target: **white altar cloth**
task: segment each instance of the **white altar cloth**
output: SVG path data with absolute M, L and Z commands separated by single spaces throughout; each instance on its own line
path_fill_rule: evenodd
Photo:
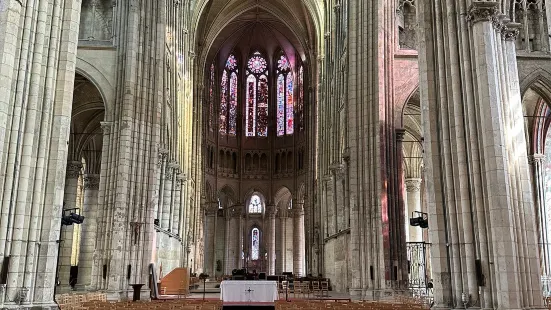
M 220 288 L 221 288 L 220 299 L 226 302 L 273 302 L 278 299 L 277 282 L 275 281 L 264 281 L 258 280 L 254 281 L 232 280 L 221 281 Z

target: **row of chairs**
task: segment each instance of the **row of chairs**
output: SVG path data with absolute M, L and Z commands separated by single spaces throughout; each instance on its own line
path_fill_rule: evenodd
M 106 302 L 106 294 L 97 292 L 91 292 L 93 293 L 79 294 L 64 294 L 56 295 L 56 300 L 61 309 L 73 309 L 78 306 L 85 302 L 97 301 L 98 302 Z
M 293 298 L 306 298 L 311 296 L 314 297 L 321 297 L 328 296 L 329 286 L 328 281 L 295 281 L 291 284 L 287 281 L 280 281 L 279 284 L 278 292 L 281 298 L 287 294 L 291 294 Z
M 275 305 L 276 310 L 340 310 L 344 309 L 349 310 L 426 310 L 430 308 L 422 303 L 413 302 L 411 303 L 399 302 L 397 301 L 393 302 L 356 301 L 347 301 L 343 302 L 339 301 L 329 302 L 331 301 L 311 300 L 298 300 L 291 302 L 277 301 Z
M 156 301 L 143 301 L 133 302 L 127 301 L 117 302 L 95 301 L 88 301 L 76 304 L 60 306 L 60 309 L 79 310 L 150 310 L 148 309 L 157 310 L 218 310 L 222 309 L 222 304 L 220 301 L 210 300 L 206 301 L 198 300 L 158 300 Z

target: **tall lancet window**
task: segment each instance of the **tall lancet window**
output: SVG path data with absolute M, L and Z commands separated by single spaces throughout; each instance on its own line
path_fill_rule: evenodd
M 238 79 L 237 58 L 232 54 L 230 54 L 226 62 L 225 68 L 222 74 L 221 89 L 220 114 L 220 134 L 236 135 L 237 113 L 237 99 Z
M 299 131 L 303 131 L 305 127 L 304 120 L 304 70 L 302 65 L 299 69 L 298 80 L 298 91 L 297 110 L 296 112 L 298 120 L 298 124 L 297 124 Z
M 245 130 L 246 136 L 251 137 L 255 136 L 266 137 L 268 133 L 268 78 L 267 63 L 264 57 L 259 52 L 255 52 L 248 62 L 247 71 L 246 103 L 245 120 Z
M 280 136 L 293 134 L 294 128 L 294 108 L 293 91 L 294 87 L 293 82 L 293 77 L 291 71 L 291 66 L 286 56 L 282 55 L 278 58 L 277 71 L 277 135 Z
M 260 255 L 259 254 L 260 250 L 259 243 L 259 229 L 257 228 L 253 228 L 251 232 L 251 239 L 252 237 L 251 244 L 251 259 L 254 260 L 258 260 Z
M 212 133 L 213 129 L 215 115 L 214 110 L 214 82 L 215 84 L 214 64 L 211 64 L 210 68 L 209 81 L 209 111 L 208 122 L 209 128 Z

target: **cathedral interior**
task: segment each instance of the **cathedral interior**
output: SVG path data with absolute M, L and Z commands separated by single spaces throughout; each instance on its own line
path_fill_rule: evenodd
M 187 268 L 192 278 L 201 275 L 216 283 L 242 268 L 271 275 L 329 279 L 331 290 L 361 301 L 401 295 L 430 297 L 432 306 L 439 309 L 544 309 L 551 294 L 551 154 L 551 60 L 551 1 L 537 0 L 129 0 L 1 0 L 0 15 L 0 308 L 53 308 L 56 294 L 71 292 L 104 292 L 109 300 L 128 300 L 134 283 L 149 283 L 152 273 L 161 278 L 177 268 Z M 140 294 L 147 300 L 151 288 L 145 285 Z

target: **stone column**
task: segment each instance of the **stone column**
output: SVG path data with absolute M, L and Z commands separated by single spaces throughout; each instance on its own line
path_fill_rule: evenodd
M 268 266 L 267 270 L 269 275 L 275 275 L 275 269 L 276 255 L 275 251 L 276 239 L 276 220 L 277 207 L 274 205 L 268 205 L 266 211 L 267 209 L 268 221 L 268 227 L 269 231 L 266 235 L 268 236 L 267 242 L 268 260 Z
M 159 198 L 156 211 L 156 216 L 159 221 L 159 226 L 161 226 L 162 214 L 164 206 L 164 190 L 166 167 L 167 164 L 168 150 L 161 148 L 159 149 L 158 174 L 157 173 L 159 190 L 158 198 Z
M 74 225 L 69 226 L 63 226 L 61 232 L 61 239 L 59 255 L 58 279 L 60 286 L 60 293 L 70 289 L 69 281 L 70 273 L 72 249 Z M 76 206 L 78 183 L 78 179 L 80 175 L 82 167 L 81 162 L 76 161 L 72 161 L 67 163 L 64 199 L 64 210 L 74 209 Z
M 545 191 L 546 187 L 551 185 L 545 183 L 545 167 L 546 159 L 544 154 L 535 154 L 529 156 L 529 162 L 532 166 L 534 179 L 534 189 L 535 203 L 539 233 L 538 240 L 541 271 L 541 275 L 542 279 L 548 279 L 551 274 L 551 246 L 550 242 L 551 234 L 551 228 L 549 224 L 551 221 L 551 211 L 546 203 Z M 551 288 L 547 287 L 544 287 L 544 291 L 549 291 Z
M 295 275 L 304 276 L 304 254 L 305 250 L 304 237 L 304 212 L 302 204 L 297 203 L 294 207 L 293 212 L 293 272 Z
M 180 221 L 180 214 L 182 211 L 182 204 L 181 200 L 182 196 L 181 194 L 182 186 L 182 176 L 178 173 L 174 179 L 173 188 L 174 188 L 172 201 L 173 207 L 172 218 L 171 231 L 175 234 L 179 235 L 181 226 Z
M 224 245 L 224 274 L 226 275 L 230 275 L 233 268 L 233 262 L 230 249 L 231 249 L 230 241 L 231 239 L 231 210 L 226 210 L 225 219 L 225 232 L 224 236 L 225 240 Z
M 421 193 L 420 189 L 422 180 L 418 178 L 409 178 L 405 180 L 406 191 L 407 211 L 405 215 L 405 224 L 407 240 L 409 242 L 423 242 L 423 233 L 421 227 L 413 227 L 409 225 L 409 219 L 414 211 L 421 211 Z
M 280 210 L 279 214 L 280 226 L 278 235 L 279 237 L 277 242 L 281 243 L 280 244 L 280 259 L 275 261 L 278 266 L 278 273 L 287 272 L 292 271 L 292 268 L 288 268 L 290 264 L 289 261 L 288 251 L 289 245 L 288 238 L 290 229 L 292 234 L 292 225 L 288 225 L 288 214 L 289 210 Z
M 173 183 L 174 172 L 173 163 L 168 163 L 166 166 L 164 176 L 163 196 L 163 200 L 161 216 L 161 228 L 163 229 L 170 230 L 171 220 L 172 197 Z
M 229 224 L 227 228 L 228 230 L 228 241 L 226 245 L 228 249 L 227 264 L 227 270 L 229 270 L 230 274 L 233 269 L 237 269 L 241 267 L 241 255 L 242 249 L 241 245 L 242 239 L 242 234 L 240 229 L 240 225 L 242 214 L 242 206 L 233 206 L 229 211 Z
M 215 241 L 216 235 L 215 218 L 217 214 L 218 208 L 218 204 L 211 202 L 207 202 L 205 205 L 204 215 L 205 217 L 205 243 L 204 250 L 205 262 L 204 270 L 205 268 L 205 273 L 211 275 L 209 276 L 214 276 L 215 269 L 213 269 L 215 259 L 214 255 L 215 251 Z
M 82 215 L 86 218 L 81 226 L 81 236 L 78 281 L 77 285 L 79 290 L 88 289 L 91 283 L 91 274 L 94 261 L 94 251 L 96 247 L 97 221 L 98 194 L 100 177 L 99 174 L 87 174 L 83 176 L 84 184 L 84 194 Z

